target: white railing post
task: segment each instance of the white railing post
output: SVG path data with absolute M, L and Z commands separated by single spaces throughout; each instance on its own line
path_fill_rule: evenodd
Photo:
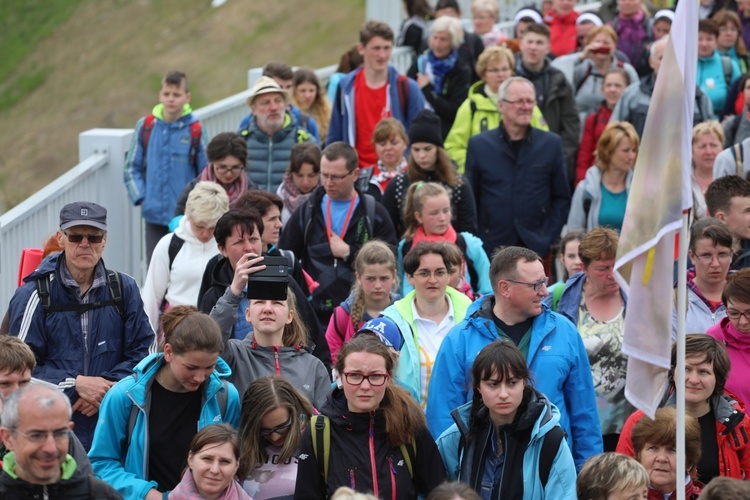
M 91 129 L 79 135 L 79 156 L 81 161 L 91 155 L 99 154 L 106 155 L 108 159 L 107 166 L 100 170 L 95 199 L 89 200 L 100 204 L 108 209 L 108 230 L 107 243 L 103 257 L 107 267 L 131 275 L 141 284 L 145 278 L 145 260 L 143 256 L 143 237 L 141 213 L 140 207 L 132 207 L 124 185 L 123 174 L 125 160 L 133 133 L 133 129 Z

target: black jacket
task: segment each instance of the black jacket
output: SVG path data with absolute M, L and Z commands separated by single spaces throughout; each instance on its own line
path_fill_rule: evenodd
M 414 478 L 410 477 L 400 447 L 390 447 L 385 430 L 384 412 L 380 409 L 370 413 L 352 413 L 347 408 L 347 402 L 342 389 L 335 389 L 320 412 L 330 418 L 330 451 L 328 461 L 328 481 L 326 485 L 322 471 L 322 464 L 318 464 L 313 448 L 310 425 L 304 432 L 300 451 L 295 496 L 295 500 L 320 499 L 329 498 L 339 486 L 352 487 L 361 492 L 373 492 L 373 472 L 377 475 L 378 497 L 388 499 L 416 499 L 418 494 L 425 496 L 445 480 L 445 468 L 435 443 L 426 427 L 415 437 L 416 453 L 412 463 Z M 392 492 L 391 484 L 395 484 L 396 492 Z M 373 438 L 369 438 L 371 428 Z
M 62 479 L 57 483 L 46 485 L 38 485 L 29 483 L 19 478 L 14 478 L 4 469 L 0 475 L 0 500 L 25 500 L 34 499 L 57 500 L 87 500 L 91 499 L 102 500 L 121 500 L 122 496 L 113 488 L 104 482 L 91 476 L 91 471 L 87 474 L 77 468 L 69 479 Z

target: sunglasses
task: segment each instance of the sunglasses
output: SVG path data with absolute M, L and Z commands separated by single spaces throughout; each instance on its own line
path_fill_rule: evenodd
M 104 234 L 79 234 L 64 232 L 69 241 L 76 244 L 80 243 L 85 239 L 92 244 L 97 244 L 102 242 L 104 238 Z
M 291 414 L 287 423 L 278 426 L 273 428 L 261 428 L 259 432 L 261 436 L 269 436 L 274 433 L 281 435 L 286 435 L 289 431 L 291 427 L 292 423 L 292 417 Z

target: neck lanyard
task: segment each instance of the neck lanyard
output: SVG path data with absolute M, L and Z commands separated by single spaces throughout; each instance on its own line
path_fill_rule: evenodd
M 344 239 L 352 214 L 358 198 L 356 191 L 351 201 L 345 218 L 340 236 L 341 239 Z M 326 211 L 326 229 L 329 240 L 333 234 L 332 228 L 331 205 L 331 199 L 332 198 L 328 197 Z

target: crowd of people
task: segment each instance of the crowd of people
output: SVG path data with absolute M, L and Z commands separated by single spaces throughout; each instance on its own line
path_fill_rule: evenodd
M 398 37 L 385 22 L 367 21 L 325 89 L 313 70 L 270 62 L 246 98 L 249 111 L 235 130 L 209 136 L 191 110 L 187 76 L 172 70 L 162 79 L 158 105 L 136 125 L 123 177 L 131 202 L 142 207 L 148 268 L 144 285 L 103 263 L 108 230 L 106 207 L 86 200 L 64 206 L 46 256 L 10 299 L 0 338 L 1 461 L 0 498 L 248 499 L 317 498 L 466 499 L 672 499 L 683 487 L 687 498 L 746 498 L 750 473 L 750 421 L 744 405 L 750 398 L 750 210 L 750 91 L 746 42 L 750 40 L 750 5 L 702 1 L 693 142 L 693 219 L 689 243 L 686 372 L 677 375 L 674 347 L 669 391 L 652 420 L 625 399 L 626 356 L 621 352 L 628 297 L 614 278 L 614 260 L 629 197 L 643 129 L 674 13 L 640 0 L 605 1 L 599 13 L 577 13 L 574 0 L 553 0 L 515 13 L 513 38 L 497 29 L 498 3 L 490 0 L 472 1 L 473 30 L 464 28 L 456 0 L 405 0 L 408 16 Z M 686 378 L 685 470 L 676 471 L 675 375 Z M 388 63 L 395 43 L 412 48 L 416 58 L 405 76 Z M 677 307 L 671 311 L 676 339 Z

